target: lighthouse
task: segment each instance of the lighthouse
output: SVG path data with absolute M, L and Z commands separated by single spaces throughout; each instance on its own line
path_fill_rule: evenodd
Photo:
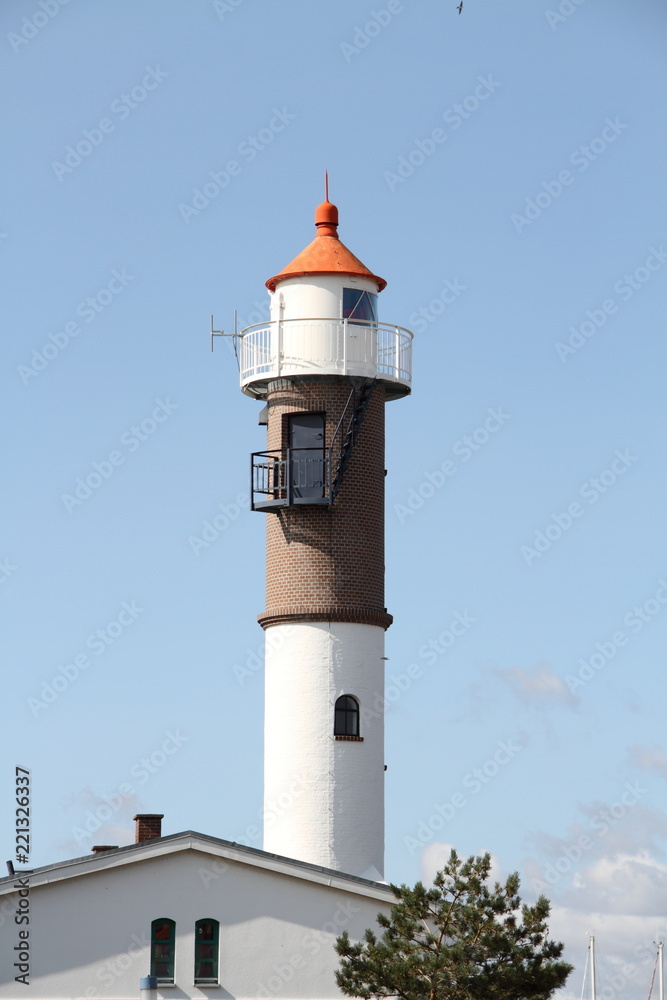
M 241 389 L 264 404 L 259 423 L 266 425 L 266 448 L 251 455 L 251 507 L 266 516 L 266 605 L 258 620 L 265 633 L 264 851 L 355 875 L 382 881 L 384 866 L 384 634 L 393 619 L 385 607 L 384 574 L 385 403 L 407 396 L 411 389 L 411 332 L 378 320 L 378 295 L 387 283 L 372 272 L 339 240 L 338 211 L 327 197 L 315 212 L 316 234 L 311 243 L 266 284 L 270 297 L 270 320 L 240 332 Z

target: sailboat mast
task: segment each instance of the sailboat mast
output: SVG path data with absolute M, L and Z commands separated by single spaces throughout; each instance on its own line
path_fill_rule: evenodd
M 596 1000 L 595 955 L 595 937 L 591 935 L 589 947 L 590 951 L 591 977 L 591 1000 Z
M 659 985 L 659 1000 L 664 1000 L 664 981 L 663 958 L 663 952 L 664 942 L 659 940 L 658 945 L 658 963 Z

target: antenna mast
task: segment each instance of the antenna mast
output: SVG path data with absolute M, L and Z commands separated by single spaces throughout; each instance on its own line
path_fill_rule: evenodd
M 662 940 L 658 942 L 658 964 L 659 986 L 659 1000 L 664 1000 L 664 980 L 663 957 L 664 942 Z

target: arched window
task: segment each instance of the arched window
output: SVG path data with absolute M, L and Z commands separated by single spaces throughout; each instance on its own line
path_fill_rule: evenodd
M 175 922 L 168 918 L 158 918 L 151 923 L 150 975 L 158 978 L 159 982 L 163 983 L 168 982 L 173 984 L 174 976 L 175 929 Z
M 195 984 L 209 985 L 218 984 L 219 922 L 205 917 L 195 923 L 195 959 L 194 978 Z
M 346 736 L 359 737 L 359 704 L 356 698 L 350 695 L 343 695 L 338 698 L 335 704 L 334 736 Z

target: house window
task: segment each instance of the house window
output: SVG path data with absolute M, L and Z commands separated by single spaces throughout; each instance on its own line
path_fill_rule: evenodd
M 161 983 L 173 983 L 174 975 L 175 929 L 175 922 L 168 918 L 159 918 L 151 923 L 151 950 L 150 975 L 158 978 Z
M 343 288 L 343 318 L 361 321 L 367 321 L 376 322 L 378 317 L 377 300 L 377 295 L 362 290 L 349 288 Z
M 359 703 L 355 697 L 348 695 L 343 695 L 337 699 L 335 705 L 334 736 L 359 737 Z
M 195 963 L 194 978 L 195 984 L 218 984 L 218 957 L 219 925 L 218 921 L 206 918 L 196 922 L 195 929 Z

